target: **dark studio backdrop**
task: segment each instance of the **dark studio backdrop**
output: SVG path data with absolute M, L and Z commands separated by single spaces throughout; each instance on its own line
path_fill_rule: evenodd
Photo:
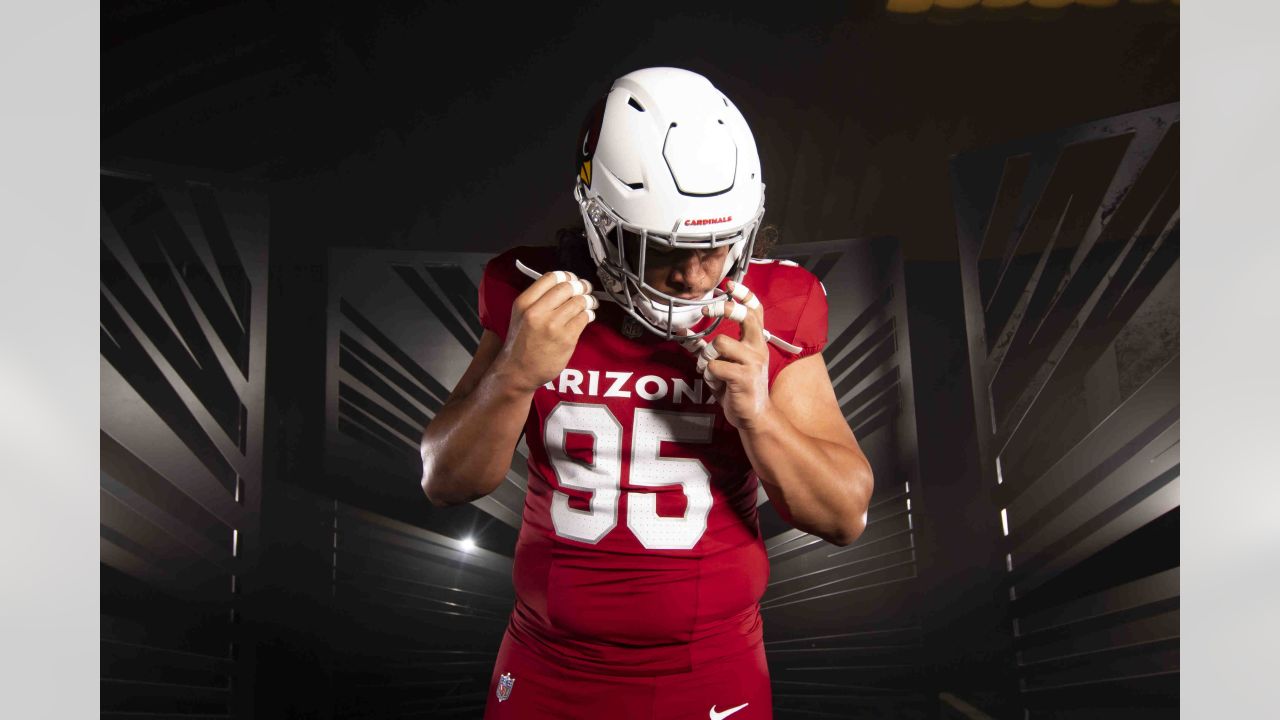
M 767 219 L 781 230 L 774 257 L 800 263 L 823 279 L 832 311 L 827 363 L 845 414 L 875 467 L 877 485 L 865 536 L 841 549 L 787 528 L 766 501 L 759 510 L 773 571 L 763 605 L 777 717 L 1176 717 L 1179 679 L 1178 318 L 1178 6 L 1120 1 L 1109 7 L 933 9 L 912 15 L 861 2 L 691 8 L 687 4 L 526 6 L 459 3 L 387 7 L 294 3 L 127 3 L 102 9 L 101 580 L 103 717 L 478 717 L 513 593 L 510 572 L 525 479 L 523 442 L 500 491 L 466 508 L 432 509 L 418 487 L 417 437 L 461 374 L 480 334 L 474 298 L 483 262 L 510 245 L 552 243 L 557 229 L 576 223 L 570 157 L 582 117 L 615 77 L 642 66 L 673 65 L 704 73 L 742 109 L 758 140 L 767 186 Z

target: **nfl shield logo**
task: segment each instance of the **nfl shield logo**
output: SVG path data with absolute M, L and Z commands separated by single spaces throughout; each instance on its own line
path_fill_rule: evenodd
M 496 694 L 499 702 L 505 701 L 510 696 L 514 683 L 514 679 L 510 673 L 505 673 L 500 677 Z
M 645 332 L 638 321 L 628 316 L 624 321 L 622 328 L 622 332 L 624 336 L 632 339 L 640 337 Z

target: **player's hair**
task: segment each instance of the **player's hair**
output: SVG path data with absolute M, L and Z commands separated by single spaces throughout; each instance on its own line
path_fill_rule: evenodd
M 754 241 L 752 253 L 752 258 L 769 258 L 780 239 L 780 232 L 777 226 L 771 223 L 764 223 L 758 230 Z

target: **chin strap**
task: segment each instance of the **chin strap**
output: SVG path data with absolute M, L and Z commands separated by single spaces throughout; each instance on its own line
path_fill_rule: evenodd
M 746 319 L 748 311 L 760 308 L 760 303 L 757 297 L 743 283 L 733 282 L 733 288 L 729 294 L 735 302 L 719 301 L 708 306 L 709 317 L 726 317 L 736 322 L 742 323 Z M 779 338 L 768 331 L 762 328 L 764 338 L 769 343 L 784 351 L 794 354 L 800 353 L 802 348 Z M 707 345 L 701 338 L 696 338 L 686 342 L 693 344 L 700 342 Z M 686 347 L 693 352 L 701 351 L 701 346 L 695 349 Z
M 748 311 L 761 307 L 758 298 L 742 283 L 733 283 L 734 287 L 729 294 L 735 302 L 718 301 L 707 306 L 709 317 L 725 317 L 741 324 L 746 319 Z M 718 357 L 715 347 L 701 338 L 692 338 L 678 341 L 688 351 L 699 356 L 698 371 L 712 386 L 719 387 L 719 381 L 706 374 L 706 366 L 709 361 Z M 782 350 L 794 354 L 801 352 L 800 347 L 785 341 L 772 334 L 766 329 L 762 329 L 765 340 Z M 517 258 L 514 263 L 520 272 L 535 280 L 543 275 L 525 265 Z M 689 329 L 680 329 L 680 333 L 686 335 L 693 334 Z M 592 296 L 603 291 L 594 291 Z
M 518 270 L 523 274 L 535 280 L 539 278 L 544 274 L 536 271 L 523 264 L 519 259 L 515 259 L 515 264 Z M 594 290 L 590 294 L 594 297 L 598 295 L 608 300 L 612 300 L 605 291 Z M 562 271 L 554 271 L 557 272 L 564 272 Z M 566 272 L 565 277 L 568 277 Z
M 708 317 L 725 317 L 741 324 L 746 318 L 749 311 L 761 307 L 758 298 L 745 286 L 740 283 L 735 283 L 730 295 L 735 302 L 719 301 L 708 306 Z M 710 361 L 718 358 L 719 354 L 714 345 L 699 337 L 679 341 L 686 350 L 698 356 L 697 370 L 712 389 L 717 392 L 722 388 L 723 382 L 709 373 L 707 368 Z M 800 347 L 784 341 L 762 328 L 765 340 L 786 352 L 797 354 L 801 351 Z M 687 329 L 682 334 L 692 334 Z
M 727 318 L 739 324 L 746 319 L 746 314 L 760 306 L 760 300 L 743 283 L 733 283 L 733 288 L 730 292 L 731 301 L 719 301 L 707 306 L 707 315 L 711 318 Z M 680 345 L 698 357 L 698 372 L 714 392 L 719 392 L 724 386 L 724 382 L 708 371 L 707 366 L 720 355 L 715 346 L 699 337 L 694 337 L 680 341 Z M 800 348 L 763 329 L 765 341 L 793 355 L 799 354 Z M 688 330 L 681 334 L 691 334 Z

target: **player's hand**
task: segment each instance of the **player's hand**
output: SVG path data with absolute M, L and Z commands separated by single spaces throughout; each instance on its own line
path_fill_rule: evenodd
M 742 303 L 725 300 L 703 308 L 702 314 L 709 317 L 724 317 L 729 321 L 739 317 L 741 330 L 738 340 L 726 334 L 719 335 L 702 350 L 699 366 L 721 406 L 728 421 L 736 428 L 747 429 L 770 409 L 768 374 L 769 351 L 764 335 L 763 310 L 758 301 L 753 302 L 755 296 L 749 292 Z M 733 292 L 733 281 L 729 281 L 729 290 Z
M 591 283 L 567 271 L 553 271 L 544 274 L 516 298 L 513 304 L 510 327 L 506 342 L 498 358 L 502 370 L 518 390 L 531 392 L 555 377 L 566 367 L 582 331 L 594 318 L 600 302 L 591 295 Z

